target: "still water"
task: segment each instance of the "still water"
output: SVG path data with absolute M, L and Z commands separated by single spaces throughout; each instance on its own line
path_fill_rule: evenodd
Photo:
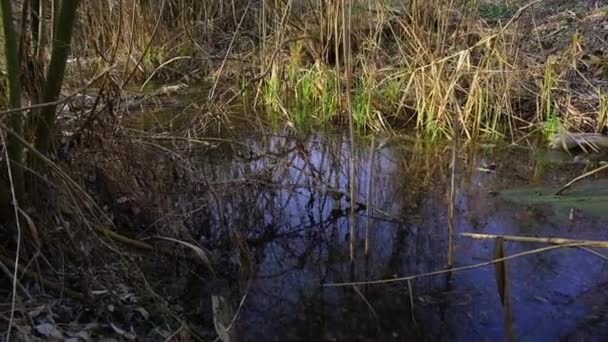
M 220 265 L 217 276 L 232 284 L 230 298 L 234 309 L 241 304 L 235 325 L 239 339 L 251 341 L 290 340 L 467 341 L 494 341 L 506 339 L 503 314 L 493 266 L 414 280 L 409 282 L 339 287 L 325 286 L 334 283 L 384 279 L 421 274 L 446 268 L 448 253 L 450 189 L 453 180 L 454 227 L 456 234 L 463 232 L 599 240 L 608 240 L 608 202 L 605 197 L 594 198 L 607 208 L 605 214 L 585 211 L 586 200 L 568 206 L 512 201 L 502 192 L 533 187 L 558 187 L 584 171 L 588 166 L 542 158 L 528 148 L 502 148 L 489 146 L 458 151 L 452 173 L 452 153 L 449 147 L 424 148 L 409 141 L 385 139 L 361 139 L 356 146 L 355 215 L 355 263 L 350 263 L 349 145 L 341 135 L 318 135 L 303 137 L 267 135 L 242 138 L 236 143 L 220 142 L 216 149 L 194 159 L 207 187 L 205 198 L 209 217 L 204 227 L 199 227 L 202 243 L 208 243 Z M 608 260 L 583 249 L 562 248 L 507 261 L 513 311 L 513 331 L 517 341 L 586 340 L 608 340 Z M 476 264 L 493 259 L 493 240 L 476 240 L 455 235 L 454 248 L 454 267 Z M 538 243 L 508 242 L 504 243 L 508 255 L 546 246 Z M 226 237 L 235 230 L 248 247 L 239 248 Z M 605 185 L 593 186 L 594 178 L 581 184 L 606 189 Z M 365 254 L 366 234 L 369 248 Z

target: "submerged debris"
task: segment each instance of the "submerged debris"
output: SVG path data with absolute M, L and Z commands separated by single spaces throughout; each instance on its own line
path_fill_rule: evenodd
M 566 131 L 555 135 L 549 145 L 550 148 L 555 149 L 562 149 L 567 150 L 580 149 L 586 152 L 593 152 L 598 153 L 604 151 L 608 151 L 608 136 L 598 133 L 574 133 Z

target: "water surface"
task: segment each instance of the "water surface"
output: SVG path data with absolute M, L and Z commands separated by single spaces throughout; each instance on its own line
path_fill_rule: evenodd
M 216 243 L 214 256 L 225 264 L 219 274 L 233 286 L 232 300 L 235 307 L 246 294 L 236 325 L 240 338 L 252 341 L 285 340 L 383 340 L 492 341 L 504 339 L 503 315 L 493 266 L 407 282 L 351 287 L 328 287 L 323 285 L 354 281 L 374 280 L 421 274 L 446 268 L 448 249 L 448 218 L 452 154 L 450 147 L 423 148 L 406 141 L 374 139 L 360 139 L 356 146 L 355 263 L 350 262 L 349 148 L 347 139 L 339 135 L 301 137 L 272 135 L 243 138 L 237 143 L 219 144 L 218 149 L 194 158 L 210 188 L 207 194 L 209 220 L 206 227 L 200 227 L 203 242 Z M 462 232 L 601 240 L 608 240 L 605 215 L 584 211 L 585 202 L 567 208 L 544 203 L 523 204 L 504 198 L 501 191 L 532 187 L 558 187 L 583 172 L 584 165 L 548 161 L 534 156 L 527 148 L 494 148 L 458 150 L 454 171 L 454 220 L 456 233 Z M 515 337 L 521 341 L 556 340 L 606 340 L 608 336 L 608 262 L 584 249 L 563 248 L 512 260 L 507 263 L 513 311 Z M 454 267 L 480 263 L 492 259 L 494 242 L 490 240 L 475 240 L 456 236 L 454 247 Z M 229 231 L 238 231 L 247 244 L 253 267 L 246 267 L 242 255 L 226 237 Z M 546 246 L 541 244 L 506 242 L 507 255 Z M 368 256 L 364 252 L 366 230 L 368 234 Z

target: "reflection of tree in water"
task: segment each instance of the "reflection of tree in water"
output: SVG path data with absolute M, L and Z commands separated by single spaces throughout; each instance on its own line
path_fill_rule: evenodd
M 231 176 L 235 179 L 247 179 L 249 183 L 239 189 L 238 193 L 224 195 L 222 203 L 224 212 L 229 213 L 230 225 L 247 227 L 246 234 L 259 262 L 274 252 L 273 246 L 279 246 L 283 257 L 274 259 L 275 272 L 258 277 L 279 277 L 294 271 L 317 267 L 313 272 L 319 277 L 320 284 L 332 281 L 348 281 L 346 243 L 348 203 L 344 189 L 348 186 L 346 171 L 340 167 L 347 164 L 347 156 L 341 142 L 309 145 L 309 149 L 319 148 L 312 153 L 305 148 L 294 149 L 295 142 L 284 139 L 281 143 L 271 144 L 274 150 L 268 153 L 271 158 L 254 158 L 255 161 L 232 165 Z M 392 242 L 392 256 L 387 264 L 373 263 L 367 267 L 376 269 L 375 275 L 421 271 L 421 260 L 434 260 L 426 255 L 430 252 L 429 241 L 435 238 L 430 234 L 411 234 L 405 226 L 413 211 L 410 206 L 404 205 L 402 218 L 395 224 L 390 223 L 391 217 L 378 217 L 390 230 L 388 235 L 396 235 L 396 240 Z M 382 189 L 374 199 L 383 204 L 422 202 L 416 195 L 429 179 L 421 182 L 401 171 L 387 177 L 386 170 L 380 168 L 385 165 L 378 164 L 374 171 L 374 184 Z M 366 313 L 370 311 L 355 293 L 339 290 L 340 295 L 336 302 L 356 304 L 352 311 Z M 366 294 L 381 302 L 387 295 L 381 290 L 374 290 Z M 358 186 L 364 189 L 369 178 L 360 167 Z M 320 292 L 314 295 L 310 309 L 325 303 Z M 268 160 L 279 154 L 281 150 L 293 152 L 282 160 Z M 412 265 L 402 270 L 403 260 L 406 255 L 415 256 L 417 260 L 409 260 L 406 264 Z M 408 186 L 394 186 L 395 178 L 409 182 Z M 402 314 L 408 312 L 409 301 L 404 300 Z M 364 155 L 359 161 L 359 165 L 367 165 Z M 394 189 L 409 189 L 404 194 Z M 362 323 L 370 322 L 367 313 L 364 319 Z M 409 234 L 418 239 L 407 239 Z M 419 177 L 429 177 L 421 172 Z M 395 298 L 408 298 L 400 295 Z
M 333 338 L 351 339 L 360 337 L 426 339 L 461 339 L 466 337 L 501 336 L 501 315 L 491 268 L 455 274 L 450 281 L 443 277 L 424 278 L 413 282 L 414 315 L 418 324 L 414 325 L 411 315 L 410 294 L 406 283 L 360 287 L 361 295 L 348 288 L 323 288 L 322 284 L 352 281 L 348 250 L 348 148 L 340 138 L 311 138 L 305 142 L 291 137 L 273 137 L 258 144 L 255 140 L 233 146 L 234 151 L 226 158 L 209 157 L 208 161 L 202 162 L 211 192 L 208 197 L 213 250 L 223 252 L 224 277 L 234 277 L 239 267 L 238 254 L 225 233 L 231 229 L 238 230 L 247 242 L 254 258 L 254 280 L 241 316 L 241 330 L 250 332 L 252 340 L 272 337 Z M 358 249 L 354 275 L 355 280 L 378 279 L 417 274 L 444 269 L 447 256 L 447 202 L 446 186 L 449 182 L 450 151 L 433 151 L 416 152 L 414 148 L 397 146 L 378 150 L 369 175 L 369 147 L 357 149 L 357 203 Z M 517 215 L 522 209 L 499 201 L 491 192 L 513 185 L 514 178 L 504 177 L 500 172 L 525 174 L 529 169 L 528 161 L 515 154 L 505 157 L 508 162 L 494 174 L 481 174 L 475 164 L 493 156 L 489 155 L 467 155 L 466 169 L 457 169 L 455 206 L 457 231 L 486 231 L 517 232 L 522 228 Z M 535 289 L 548 286 L 543 282 L 551 276 L 546 272 L 564 267 L 563 258 L 550 259 L 553 266 L 549 267 L 538 257 L 513 262 L 514 295 L 524 298 L 534 297 Z M 456 264 L 474 264 L 490 257 L 489 244 L 484 242 L 456 241 Z M 366 206 L 370 206 L 370 256 L 363 256 L 363 230 L 367 223 Z M 525 304 L 523 314 L 516 304 L 516 320 L 544 320 L 541 315 L 530 311 Z M 367 182 L 373 178 L 371 197 L 367 198 Z M 533 272 L 542 276 L 526 278 L 525 272 Z M 508 248 L 508 253 L 529 247 Z M 550 224 L 537 229 L 552 229 Z M 374 308 L 375 315 L 366 302 Z

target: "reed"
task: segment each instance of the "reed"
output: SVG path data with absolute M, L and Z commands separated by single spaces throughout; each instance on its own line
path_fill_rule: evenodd
M 373 121 L 372 92 L 374 88 L 372 82 L 374 82 L 373 78 L 367 74 L 355 81 L 355 93 L 353 101 L 353 113 L 352 113 L 354 125 L 359 130 L 366 128 L 372 125 Z
M 264 108 L 270 121 L 271 125 L 276 126 L 282 117 L 286 112 L 281 102 L 281 77 L 279 67 L 276 65 L 272 65 L 270 73 L 270 77 L 263 81 L 261 90 L 260 90 Z
M 600 101 L 599 102 L 599 108 L 596 128 L 596 132 L 601 132 L 605 129 L 608 122 L 608 96 L 604 94 L 600 94 L 599 97 Z
M 151 6 L 145 2 L 119 2 L 114 6 L 89 0 L 84 7 L 88 22 L 75 35 L 76 48 L 81 52 L 94 50 L 99 59 L 99 68 L 118 63 L 124 69 L 122 82 L 176 82 L 214 84 L 214 94 L 234 92 L 263 119 L 275 125 L 283 121 L 301 128 L 346 123 L 346 94 L 352 95 L 354 124 L 358 131 L 414 127 L 419 134 L 432 139 L 450 138 L 454 134 L 450 117 L 458 111 L 461 115 L 465 139 L 495 139 L 516 135 L 522 126 L 533 127 L 546 124 L 555 106 L 550 105 L 554 74 L 548 61 L 542 65 L 519 52 L 518 18 L 522 14 L 511 5 L 494 5 L 479 1 L 464 3 L 451 0 L 409 1 L 402 3 L 386 0 L 354 0 L 348 19 L 351 29 L 346 30 L 337 4 L 316 0 L 282 1 L 225 1 L 164 0 L 161 6 Z M 524 126 L 515 107 L 522 102 L 538 99 L 538 116 Z M 352 84 L 346 92 L 344 75 L 336 72 L 336 66 L 344 62 L 345 50 L 352 56 Z M 199 105 L 211 108 L 231 108 L 222 103 L 227 98 L 214 96 Z M 538 66 L 548 68 L 541 78 L 534 71 Z M 344 50 L 345 34 L 350 46 Z
M 402 8 L 391 7 L 389 2 L 379 1 L 360 3 L 352 9 L 351 51 L 356 61 L 353 65 L 353 87 L 349 91 L 353 93 L 353 118 L 357 130 L 374 129 L 386 129 L 388 121 L 413 122 L 419 133 L 433 139 L 453 136 L 451 118 L 455 111 L 462 111 L 463 131 L 468 139 L 503 137 L 505 132 L 515 130 L 512 102 L 519 94 L 514 89 L 520 88 L 518 53 L 513 37 L 502 27 L 492 30 L 475 20 L 476 9 L 467 9 L 467 13 L 453 1 L 433 0 L 431 4 L 412 1 Z M 284 77 L 276 73 L 269 73 L 266 84 L 282 83 L 288 91 L 278 92 L 272 85 L 265 90 L 278 102 L 285 103 L 290 99 L 298 120 L 289 119 L 303 124 L 305 107 L 316 125 L 322 117 L 314 114 L 321 105 L 325 114 L 339 109 L 346 99 L 330 81 L 335 76 L 322 70 L 318 65 L 336 61 L 340 56 L 341 43 L 335 39 L 336 27 L 340 26 L 336 11 L 322 7 L 323 13 L 314 12 L 293 14 L 303 26 L 298 29 L 315 38 L 296 49 L 289 50 L 290 56 L 285 56 L 289 70 Z M 315 81 L 317 91 L 308 91 L 311 78 Z M 453 32 L 467 32 L 468 39 L 459 38 Z M 304 57 L 308 51 L 314 58 L 314 65 Z M 287 24 L 280 35 L 287 35 L 290 28 Z M 269 101 L 265 101 L 261 113 L 267 111 Z M 316 23 L 306 18 L 314 18 L 322 22 Z M 273 63 L 282 64 L 281 59 L 276 59 Z M 452 13 L 459 13 L 462 17 L 456 18 Z M 343 85 L 344 81 L 337 77 L 337 82 Z
M 196 105 L 217 110 L 238 110 L 257 113 L 259 118 L 275 125 L 285 121 L 301 128 L 346 124 L 346 94 L 353 96 L 355 128 L 359 131 L 409 128 L 430 139 L 448 139 L 454 135 L 451 119 L 454 113 L 460 112 L 465 139 L 499 139 L 533 131 L 542 126 L 548 136 L 561 125 L 569 125 L 556 104 L 562 102 L 563 94 L 555 93 L 562 77 L 563 60 L 580 58 L 582 36 L 573 37 L 572 48 L 543 61 L 520 51 L 523 31 L 518 20 L 532 10 L 529 4 L 518 9 L 515 4 L 495 4 L 482 1 L 464 2 L 451 0 L 409 1 L 399 3 L 387 0 L 354 0 L 348 19 L 351 29 L 346 31 L 337 3 L 315 0 L 275 1 L 163 0 L 160 6 L 152 6 L 147 2 L 117 2 L 113 4 L 86 0 L 82 10 L 85 18 L 75 33 L 75 52 L 96 61 L 95 69 L 117 64 L 123 75 L 113 75 L 122 86 L 139 85 L 144 80 L 153 83 L 180 82 L 195 85 L 213 84 L 213 94 L 237 93 L 247 107 L 226 105 L 226 97 L 212 96 Z M 344 75 L 336 72 L 336 66 L 344 62 L 345 50 L 352 56 L 352 84 L 346 92 Z M 536 114 L 530 106 L 537 102 Z M 350 45 L 344 49 L 344 37 Z
M 556 85 L 555 73 L 553 68 L 554 64 L 553 58 L 549 57 L 545 66 L 545 71 L 541 91 L 539 98 L 541 102 L 539 108 L 540 108 L 539 112 L 542 117 L 539 119 L 543 124 L 543 132 L 546 139 L 550 140 L 553 136 L 561 131 L 563 125 L 561 120 L 558 115 L 558 108 L 555 104 L 553 96 L 553 91 Z

